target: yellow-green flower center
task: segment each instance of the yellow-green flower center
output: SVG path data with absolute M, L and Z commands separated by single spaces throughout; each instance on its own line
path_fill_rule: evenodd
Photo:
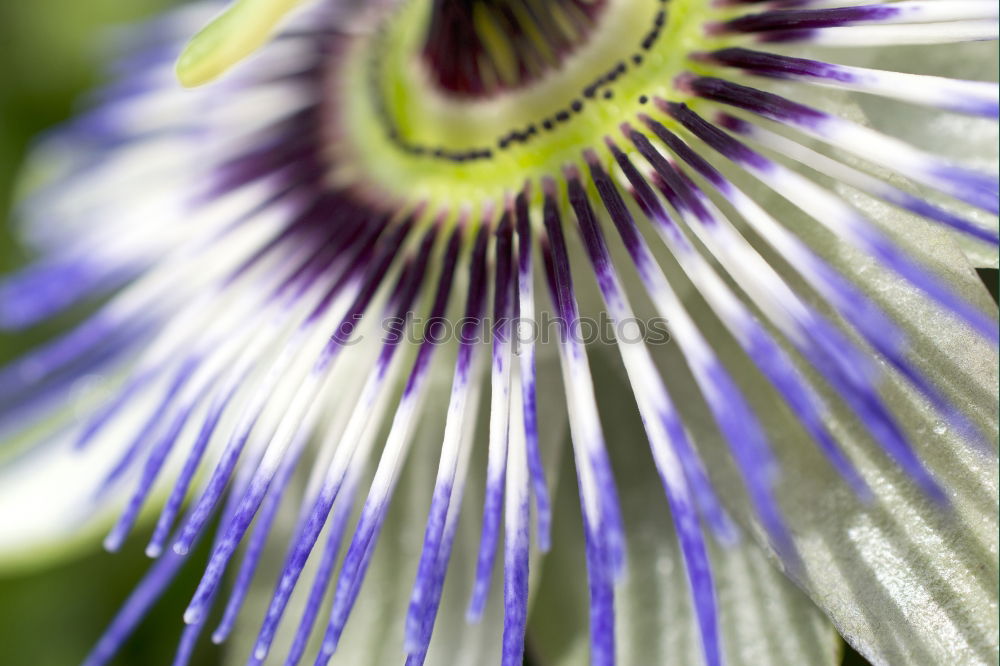
M 619 124 L 657 96 L 677 98 L 672 81 L 676 75 L 693 66 L 686 56 L 704 46 L 703 26 L 720 13 L 702 0 L 611 0 L 586 40 L 565 57 L 561 64 L 527 85 L 483 97 L 460 97 L 436 86 L 422 54 L 431 16 L 431 2 L 413 0 L 400 6 L 374 34 L 356 39 L 344 54 L 338 54 L 331 76 L 331 109 L 339 136 L 330 163 L 338 166 L 337 181 L 373 184 L 382 194 L 456 208 L 467 204 L 473 213 L 480 202 L 495 202 L 520 188 L 526 180 L 557 173 L 566 162 L 579 160 L 582 149 L 599 145 L 603 136 L 617 134 Z

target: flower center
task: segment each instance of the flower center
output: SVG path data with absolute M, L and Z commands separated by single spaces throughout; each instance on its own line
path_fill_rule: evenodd
M 554 2 L 519 2 L 515 0 L 434 0 L 422 52 L 431 80 L 443 90 L 457 96 L 471 97 L 489 95 L 531 83 L 562 64 L 565 58 L 588 39 L 607 0 L 561 0 Z
M 612 0 L 545 2 L 412 0 L 401 4 L 374 33 L 351 39 L 345 51 L 332 59 L 328 116 L 338 136 L 328 144 L 337 183 L 362 183 L 385 196 L 458 208 L 496 202 L 520 188 L 526 180 L 557 174 L 567 162 L 579 161 L 583 149 L 594 146 L 654 97 L 687 98 L 673 87 L 673 78 L 693 66 L 686 55 L 702 49 L 707 38 L 702 27 L 721 12 L 702 0 Z M 539 30 L 517 42 L 517 25 L 502 19 L 515 5 L 525 12 L 533 9 L 574 28 Z M 545 46 L 546 58 L 514 49 L 521 42 Z M 455 14 L 460 13 L 472 32 L 460 39 Z M 444 62 L 449 39 L 465 45 Z

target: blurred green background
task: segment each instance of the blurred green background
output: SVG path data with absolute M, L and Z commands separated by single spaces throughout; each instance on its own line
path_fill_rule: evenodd
M 0 64 L 0 205 L 0 212 L 9 210 L 16 174 L 33 136 L 72 115 L 80 94 L 100 81 L 100 66 L 108 46 L 107 28 L 144 18 L 172 3 L 168 0 L 4 0 L 0 5 L 0 41 L 4 52 Z M 134 538 L 124 553 L 113 557 L 97 550 L 76 556 L 52 569 L 14 575 L 0 573 L 0 663 L 4 666 L 70 666 L 81 661 L 150 563 L 141 552 L 142 538 Z M 170 663 L 181 629 L 181 615 L 201 572 L 189 567 L 134 635 L 115 664 L 132 666 L 157 666 Z M 29 257 L 15 241 L 7 214 L 0 219 L 0 274 L 23 264 Z M 0 365 L 50 331 L 52 327 L 24 335 L 0 335 Z M 219 664 L 220 650 L 203 639 L 193 664 Z M 844 663 L 858 666 L 867 663 L 849 649 Z M 996 290 L 996 270 L 984 274 L 992 288 Z
M 72 115 L 80 95 L 101 80 L 101 65 L 109 45 L 107 29 L 146 17 L 171 3 L 167 0 L 32 0 L 28 2 L 0 1 L 0 82 L 0 211 L 9 211 L 17 171 L 34 135 Z M 148 566 L 139 538 L 119 557 L 97 551 L 77 555 L 57 567 L 34 572 L 0 575 L 0 664 L 7 666 L 70 666 L 80 663 Z M 115 663 L 130 666 L 169 664 L 181 631 L 181 614 L 200 572 L 190 569 L 168 597 L 158 604 Z M 0 273 L 16 268 L 29 258 L 25 250 L 16 243 L 8 214 L 4 214 L 0 226 Z M 0 335 L 0 365 L 53 329 L 44 327 L 27 335 Z M 220 663 L 219 650 L 204 640 L 194 663 L 204 666 Z

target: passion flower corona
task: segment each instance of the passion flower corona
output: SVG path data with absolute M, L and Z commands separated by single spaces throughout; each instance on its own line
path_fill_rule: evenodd
M 0 531 L 6 554 L 30 558 L 56 540 L 110 527 L 103 544 L 113 552 L 149 516 L 152 567 L 84 663 L 108 663 L 208 531 L 215 534 L 174 664 L 185 664 L 217 601 L 222 612 L 212 640 L 256 635 L 239 660 L 363 664 L 522 664 L 527 640 L 541 664 L 837 664 L 837 639 L 824 618 L 875 663 L 987 663 L 996 661 L 996 312 L 967 261 L 997 253 L 996 85 L 995 74 L 998 7 L 993 0 L 904 0 L 874 4 L 845 0 L 413 0 L 395 2 L 240 0 L 181 48 L 221 7 L 193 4 L 130 33 L 131 47 L 88 112 L 42 141 L 23 206 L 25 234 L 42 258 L 1 285 L 0 322 L 22 329 L 85 301 L 96 303 L 85 321 L 0 371 L 1 424 L 12 455 L 0 473 Z M 566 423 L 583 532 L 562 497 L 574 481 L 556 472 Z M 589 608 L 589 651 L 574 644 L 582 606 Z M 653 464 L 661 495 L 642 494 L 643 460 Z M 352 610 L 368 600 L 376 610 L 352 627 Z M 285 552 L 279 570 L 268 572 L 266 551 Z M 954 146 L 979 146 L 956 161 Z

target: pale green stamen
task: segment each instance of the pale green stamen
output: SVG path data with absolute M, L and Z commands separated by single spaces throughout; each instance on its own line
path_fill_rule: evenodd
M 178 60 L 176 69 L 179 80 L 185 87 L 196 87 L 216 79 L 267 42 L 278 23 L 299 4 L 299 0 L 238 0 L 222 14 L 191 39 Z

